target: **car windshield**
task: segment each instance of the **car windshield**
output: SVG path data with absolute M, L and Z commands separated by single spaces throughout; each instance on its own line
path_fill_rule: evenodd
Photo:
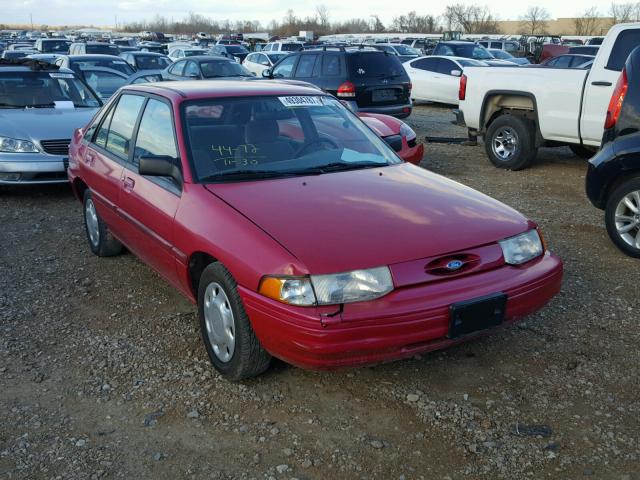
M 244 46 L 240 45 L 227 45 L 226 48 L 227 52 L 231 53 L 232 54 L 240 53 L 241 54 L 245 53 L 249 53 L 247 49 Z
M 134 73 L 133 69 L 125 60 L 103 59 L 89 59 L 85 60 L 75 60 L 70 63 L 71 68 L 75 70 L 85 70 L 94 67 L 110 68 L 111 69 L 116 70 L 126 75 L 130 75 Z
M 187 57 L 202 55 L 206 53 L 204 50 L 196 49 L 192 50 L 183 50 L 184 56 Z
M 135 55 L 135 61 L 136 65 L 139 70 L 150 70 L 154 69 L 161 70 L 167 67 L 172 63 L 169 58 L 163 56 L 151 55 Z
M 490 52 L 493 56 L 494 58 L 501 59 L 509 59 L 513 58 L 513 56 L 506 52 L 501 50 L 495 49 L 490 50 Z
M 86 82 L 93 90 L 99 94 L 102 99 L 107 99 L 116 92 L 119 88 L 127 83 L 127 79 L 113 72 L 87 69 L 82 72 Z
M 416 49 L 403 45 L 394 45 L 394 49 L 396 50 L 399 55 L 412 55 L 419 56 L 419 51 Z
M 253 75 L 243 66 L 233 61 L 225 60 L 221 61 L 220 60 L 202 61 L 200 63 L 202 73 L 205 78 L 236 77 L 252 77 Z
M 267 56 L 270 60 L 272 64 L 273 64 L 277 63 L 280 59 L 288 55 L 287 53 L 279 53 L 281 54 L 275 53 L 269 53 L 271 54 L 266 54 Z
M 183 118 L 195 176 L 201 182 L 215 182 L 249 180 L 300 175 L 313 175 L 345 170 L 385 166 L 401 162 L 394 152 L 353 114 L 335 99 L 328 96 L 270 96 L 266 97 L 198 99 L 183 104 Z
M 351 74 L 356 78 L 387 77 L 397 77 L 407 75 L 400 60 L 394 55 L 385 54 L 384 52 L 357 52 L 347 56 Z
M 65 105 L 69 103 L 57 104 L 55 102 L 72 102 L 75 107 L 100 107 L 100 102 L 90 90 L 74 75 L 70 73 L 54 72 L 22 72 L 0 72 L 0 108 L 52 108 Z
M 86 45 L 86 54 L 98 54 L 119 55 L 120 52 L 119 49 L 116 45 L 104 44 L 98 44 L 94 45 Z
M 69 47 L 72 42 L 61 40 L 50 40 L 42 42 L 42 52 L 47 53 L 64 53 L 69 51 Z

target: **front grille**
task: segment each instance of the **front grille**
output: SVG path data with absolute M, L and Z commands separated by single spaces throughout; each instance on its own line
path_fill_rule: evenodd
M 63 139 L 61 140 L 44 140 L 40 141 L 40 144 L 45 153 L 53 155 L 68 155 L 69 151 L 70 139 Z

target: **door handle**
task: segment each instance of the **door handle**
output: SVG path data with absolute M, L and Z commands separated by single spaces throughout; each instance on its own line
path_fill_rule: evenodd
M 595 81 L 591 83 L 594 86 L 612 86 L 612 82 L 602 81 Z
M 123 180 L 123 186 L 125 191 L 130 192 L 134 189 L 135 185 L 135 181 L 131 178 L 126 176 Z

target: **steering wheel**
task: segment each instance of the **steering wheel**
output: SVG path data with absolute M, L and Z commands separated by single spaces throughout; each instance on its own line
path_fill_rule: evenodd
M 323 146 L 329 146 L 329 148 L 320 148 L 323 149 L 339 149 L 340 147 L 332 140 L 325 138 L 319 138 L 303 145 L 297 152 L 296 156 L 302 156 L 302 154 L 306 153 L 309 148 L 314 145 Z

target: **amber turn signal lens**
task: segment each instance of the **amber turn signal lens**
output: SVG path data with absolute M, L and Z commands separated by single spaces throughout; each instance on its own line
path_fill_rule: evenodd
M 540 238 L 541 243 L 543 248 L 543 252 L 544 252 L 548 251 L 548 247 L 544 236 L 540 228 L 537 228 L 537 231 Z
M 281 301 L 281 292 L 284 281 L 283 279 L 272 277 L 265 277 L 262 281 L 259 288 L 259 293 L 269 298 L 276 300 Z

